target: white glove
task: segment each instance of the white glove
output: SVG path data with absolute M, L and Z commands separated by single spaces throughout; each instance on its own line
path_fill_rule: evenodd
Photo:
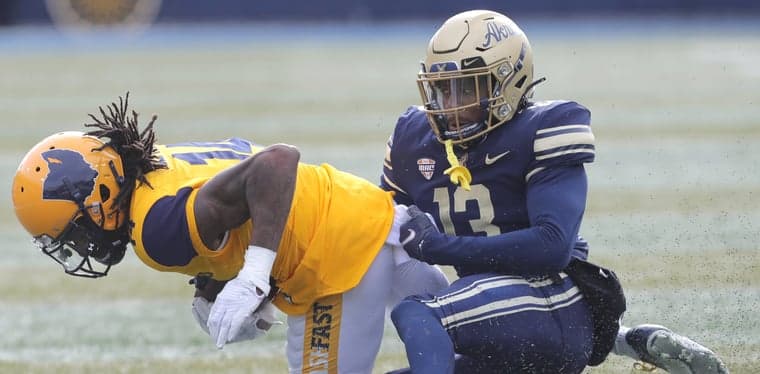
M 216 343 L 217 348 L 222 349 L 225 344 L 232 341 L 240 332 L 246 320 L 259 306 L 265 299 L 270 291 L 269 278 L 276 253 L 268 249 L 250 245 L 246 251 L 244 264 L 238 275 L 227 283 L 217 297 L 211 308 L 207 324 L 211 337 Z
M 275 318 L 275 308 L 270 301 L 264 301 L 258 310 L 246 318 L 239 334 L 232 339 L 229 343 L 233 343 L 255 339 L 266 334 L 273 325 L 280 325 L 283 323 Z M 209 332 L 207 325 L 210 310 L 214 303 L 209 301 L 202 297 L 195 297 L 192 304 L 192 313 L 194 318 L 202 329 L 208 334 Z

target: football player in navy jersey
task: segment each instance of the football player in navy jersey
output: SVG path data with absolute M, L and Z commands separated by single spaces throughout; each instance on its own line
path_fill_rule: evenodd
M 611 351 L 653 364 L 674 373 L 728 373 L 716 355 L 708 349 L 659 325 L 644 325 L 629 329 L 618 324 L 626 303 L 614 273 L 587 262 L 589 244 L 578 234 L 586 205 L 587 179 L 583 164 L 594 162 L 595 149 L 589 109 L 573 101 L 531 101 L 534 86 L 544 80 L 533 81 L 532 49 L 524 33 L 510 18 L 492 11 L 477 10 L 461 13 L 447 20 L 431 39 L 417 80 L 424 105 L 410 108 L 402 114 L 388 143 L 381 184 L 386 190 L 394 191 L 397 203 L 409 205 L 410 221 L 401 227 L 401 239 L 409 256 L 432 264 L 453 265 L 460 278 L 442 292 L 409 297 L 394 308 L 391 317 L 405 346 L 413 373 L 579 373 L 588 365 L 599 365 Z

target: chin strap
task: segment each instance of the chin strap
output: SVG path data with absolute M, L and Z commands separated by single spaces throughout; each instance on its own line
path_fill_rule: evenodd
M 452 140 L 449 139 L 444 142 L 448 162 L 452 166 L 444 171 L 444 175 L 449 175 L 452 183 L 456 185 L 461 185 L 465 190 L 470 191 L 470 185 L 472 178 L 470 171 L 464 166 L 460 165 L 458 159 L 454 153 Z

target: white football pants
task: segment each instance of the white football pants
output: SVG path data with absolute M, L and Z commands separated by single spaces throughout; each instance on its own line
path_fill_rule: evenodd
M 360 374 L 371 373 L 383 334 L 386 308 L 391 308 L 403 298 L 410 295 L 434 292 L 448 286 L 448 281 L 439 268 L 410 258 L 398 242 L 399 226 L 408 219 L 405 206 L 399 205 L 396 209 L 393 226 L 385 244 L 358 285 L 345 293 L 326 297 L 316 302 L 305 315 L 287 317 L 288 324 L 286 354 L 290 373 Z

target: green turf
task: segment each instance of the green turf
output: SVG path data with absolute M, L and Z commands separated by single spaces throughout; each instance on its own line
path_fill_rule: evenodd
M 144 44 L 143 38 L 113 45 L 75 41 L 52 47 L 13 47 L 9 44 L 31 42 L 0 28 L 0 111 L 2 115 L 0 153 L 0 234 L 3 239 L 0 262 L 0 372 L 129 373 L 285 372 L 283 327 L 259 342 L 237 344 L 218 352 L 194 323 L 189 311 L 191 289 L 183 276 L 151 272 L 131 255 L 105 279 L 94 281 L 66 277 L 52 261 L 37 253 L 14 218 L 10 201 L 10 180 L 24 152 L 42 137 L 59 130 L 80 129 L 88 113 L 131 90 L 133 106 L 145 118 L 157 112 L 159 141 L 211 140 L 238 135 L 261 143 L 290 142 L 301 147 L 304 161 L 330 163 L 376 182 L 386 140 L 399 113 L 419 100 L 414 79 L 427 37 L 426 33 L 398 34 L 379 27 L 371 37 L 280 36 L 272 41 L 255 31 L 226 43 L 205 39 L 192 43 Z M 654 40 L 648 32 L 612 37 L 590 33 L 556 35 L 542 32 L 533 40 L 538 75 L 550 78 L 538 88 L 538 98 L 572 98 L 590 107 L 597 144 L 597 161 L 588 167 L 590 187 L 587 215 L 581 230 L 592 246 L 592 258 L 615 269 L 623 280 L 629 300 L 626 324 L 653 322 L 667 325 L 716 349 L 734 373 L 760 373 L 760 253 L 760 168 L 757 144 L 760 139 L 760 32 L 752 29 L 715 32 L 704 30 L 663 29 Z M 381 372 L 406 364 L 401 344 L 388 327 L 375 372 Z M 632 361 L 615 357 L 589 373 L 629 373 Z

